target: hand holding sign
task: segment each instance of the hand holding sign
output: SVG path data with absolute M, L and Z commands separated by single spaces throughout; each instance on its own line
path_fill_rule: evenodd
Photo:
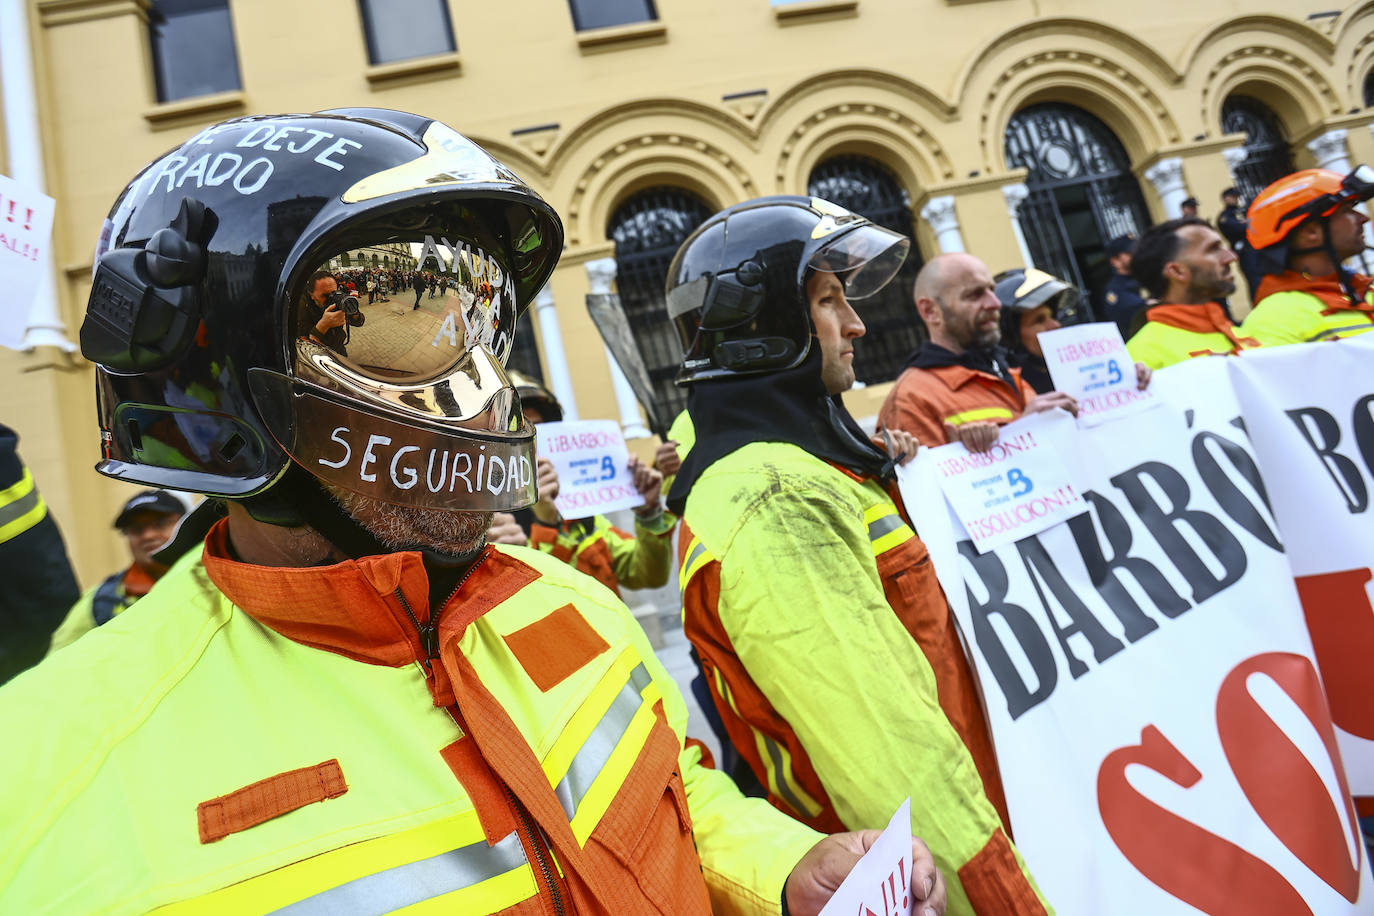
M 629 465 L 628 452 L 618 424 L 610 420 L 557 422 L 538 424 L 538 454 L 552 462 L 556 470 L 558 490 L 555 505 L 564 519 L 579 519 L 602 513 L 642 506 L 645 498 L 636 487 Z
M 909 797 L 892 817 L 885 831 L 868 830 L 829 836 L 804 856 L 789 878 L 785 890 L 789 911 L 794 915 L 816 913 L 822 916 L 938 916 L 944 913 L 946 902 L 945 882 L 925 844 L 910 834 L 910 801 Z M 821 909 L 816 901 L 829 899 Z

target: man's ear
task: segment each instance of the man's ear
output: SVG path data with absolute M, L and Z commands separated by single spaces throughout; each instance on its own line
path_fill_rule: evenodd
M 1292 233 L 1290 247 L 1300 249 L 1316 248 L 1322 245 L 1323 241 L 1322 224 L 1316 220 L 1310 220 L 1300 226 Z
M 915 305 L 919 315 L 928 326 L 937 325 L 941 317 L 939 306 L 932 298 L 926 297 L 918 297 L 915 301 Z
M 1163 268 L 1162 273 L 1166 281 L 1171 281 L 1186 285 L 1190 278 L 1190 273 L 1184 264 L 1177 261 L 1167 261 Z

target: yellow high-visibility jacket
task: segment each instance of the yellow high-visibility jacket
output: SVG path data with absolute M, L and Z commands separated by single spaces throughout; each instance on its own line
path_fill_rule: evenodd
M 1339 339 L 1374 331 L 1374 312 L 1352 309 L 1330 310 L 1327 303 L 1317 296 L 1300 290 L 1291 289 L 1272 293 L 1266 296 L 1243 321 L 1240 332 L 1256 339 L 1264 346 L 1271 346 Z M 1374 289 L 1364 301 L 1374 304 Z
M 907 795 L 911 797 L 912 832 L 925 839 L 948 883 L 950 915 L 1044 914 L 1047 910 L 984 788 L 987 782 L 1001 798 L 994 760 L 983 777 L 975 761 L 992 755 L 980 701 L 927 549 L 901 515 L 891 496 L 872 478 L 858 478 L 790 444 L 758 441 L 714 462 L 693 484 L 683 516 L 681 575 L 686 633 L 699 654 L 705 679 L 732 742 L 779 808 L 822 830 L 882 828 Z
M 739 792 L 725 775 L 701 767 L 696 748 L 682 749 L 686 711 L 679 694 L 625 607 L 562 564 L 525 548 L 488 549 L 430 625 L 426 576 L 419 554 L 405 552 L 309 569 L 256 567 L 228 560 L 223 525 L 211 531 L 204 556 L 186 556 L 137 605 L 0 690 L 0 721 L 23 750 L 0 756 L 0 913 L 263 913 L 290 906 L 293 913 L 383 912 L 426 904 L 451 913 L 778 913 L 784 879 L 820 835 Z
M 618 595 L 622 586 L 631 589 L 656 588 L 667 584 L 671 571 L 672 533 L 678 519 L 671 513 L 663 512 L 647 521 L 636 516 L 634 536 L 616 527 L 605 516 L 599 515 L 576 521 L 565 521 L 556 527 L 536 521 L 531 525 L 530 546 L 569 564 L 581 572 L 591 576 Z

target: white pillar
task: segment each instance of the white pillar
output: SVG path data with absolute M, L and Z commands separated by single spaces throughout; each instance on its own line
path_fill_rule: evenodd
M 941 253 L 962 252 L 966 250 L 962 239 L 953 196 L 944 196 L 930 199 L 922 209 L 920 215 L 929 224 L 935 233 Z
M 3 88 L 3 103 L 6 147 L 9 157 L 10 177 L 46 192 L 46 186 L 34 88 L 34 79 L 30 51 L 30 36 L 26 14 L 29 4 L 15 0 L 0 0 L 0 84 Z M 59 313 L 51 241 L 44 256 L 45 262 L 28 321 L 24 344 L 26 351 L 38 346 L 53 346 L 69 353 L 77 349 L 69 339 Z
M 1239 181 L 1238 169 L 1248 157 L 1248 151 L 1243 147 L 1233 147 L 1222 151 L 1222 155 L 1232 179 L 1233 182 Z
M 651 434 L 640 417 L 638 402 L 633 389 L 611 352 L 602 345 L 610 372 L 622 430 L 626 439 L 649 437 Z M 594 294 L 610 294 L 612 284 L 617 274 L 617 266 L 614 258 L 605 258 L 587 262 L 585 266 L 589 278 L 590 292 Z
M 1306 144 L 1308 150 L 1313 153 L 1317 167 L 1334 171 L 1344 176 L 1352 170 L 1348 155 L 1346 129 L 1335 129 L 1320 135 Z
M 1023 183 L 1014 183 L 1002 186 L 1001 190 L 1005 200 L 1011 225 L 1023 262 L 1023 266 L 1029 269 L 1034 266 L 1021 224 L 1019 213 L 1021 207 L 1028 198 L 1029 192 L 1027 185 Z
M 1177 218 L 1181 215 L 1181 203 L 1190 196 L 1183 178 L 1182 160 L 1176 156 L 1158 161 L 1143 173 L 1155 189 L 1162 202 L 1166 220 Z
M 571 421 L 579 419 L 573 387 L 552 292 L 546 284 L 534 300 L 534 309 L 539 325 L 549 377 L 550 388 L 562 407 L 564 419 Z

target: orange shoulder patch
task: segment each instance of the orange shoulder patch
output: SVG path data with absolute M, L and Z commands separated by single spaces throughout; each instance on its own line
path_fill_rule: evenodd
M 508 646 L 534 684 L 546 693 L 610 647 L 586 621 L 573 604 L 568 603 L 543 618 L 504 637 Z

